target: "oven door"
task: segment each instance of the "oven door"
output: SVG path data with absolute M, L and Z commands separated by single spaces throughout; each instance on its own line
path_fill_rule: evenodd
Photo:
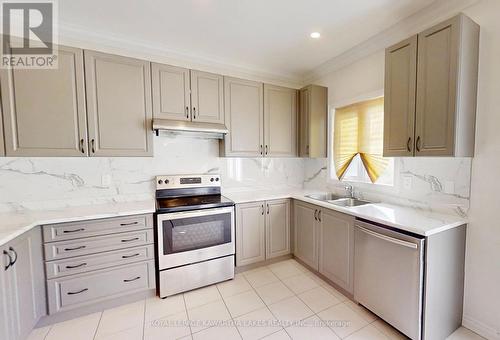
M 224 207 L 211 209 L 161 214 L 157 214 L 158 265 L 160 270 L 203 261 L 215 258 L 235 254 L 235 249 L 234 232 L 235 228 L 234 215 L 234 207 Z

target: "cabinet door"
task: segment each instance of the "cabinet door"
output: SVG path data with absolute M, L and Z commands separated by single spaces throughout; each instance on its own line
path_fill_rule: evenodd
M 308 265 L 318 271 L 318 258 L 317 245 L 318 241 L 317 238 L 317 220 L 316 218 L 318 210 L 313 206 L 297 202 L 294 207 L 294 223 L 295 233 L 294 237 L 295 243 L 295 247 L 294 255 Z
M 197 122 L 204 122 L 209 123 L 224 124 L 224 110 L 223 93 L 224 89 L 223 84 L 223 76 L 215 74 L 191 70 L 191 75 L 192 121 Z
M 457 79 L 459 36 L 459 17 L 456 17 L 419 34 L 418 39 L 418 65 L 417 88 L 416 117 L 416 156 L 453 156 L 454 150 L 456 101 L 457 91 Z
M 78 156 L 87 155 L 87 133 L 84 86 L 83 63 L 83 54 L 82 50 L 70 47 L 58 46 L 59 68 L 43 70 L 21 69 L 12 70 L 5 69 L 1 70 L 1 92 L 4 123 L 6 155 L 11 156 Z
M 265 156 L 276 157 L 293 157 L 297 155 L 297 90 L 265 84 L 264 87 L 264 138 Z
M 319 215 L 320 222 L 319 245 L 319 271 L 328 278 L 348 292 L 353 292 L 353 270 L 354 248 L 354 217 L 330 210 L 322 209 Z
M 285 255 L 290 253 L 290 200 L 286 199 L 282 200 L 266 201 L 266 259 L 274 258 L 275 257 Z
M 167 65 L 152 63 L 152 82 L 153 104 L 153 115 L 155 119 L 163 119 L 185 121 L 191 121 L 190 82 L 188 69 Z
M 40 227 L 21 236 L 9 244 L 9 249 L 15 259 L 15 264 L 9 269 L 10 273 L 10 291 L 13 300 L 14 324 L 13 330 L 14 338 L 21 339 L 26 338 L 38 321 L 46 312 L 45 284 L 43 268 L 42 244 Z
M 309 88 L 302 88 L 299 93 L 299 157 L 309 157 L 309 106 L 310 92 Z
M 236 266 L 242 266 L 266 260 L 265 259 L 265 202 L 254 202 L 250 203 L 240 204 L 236 205 Z
M 226 126 L 229 130 L 224 139 L 225 156 L 252 157 L 258 157 L 263 155 L 263 84 L 258 82 L 226 77 L 224 78 L 225 90 L 225 120 Z
M 384 157 L 396 157 L 413 156 L 414 152 L 413 146 L 415 142 L 414 138 L 415 114 L 416 81 L 417 63 L 417 36 L 412 37 L 386 49 L 385 56 L 385 97 L 384 101 L 385 105 L 384 110 Z
M 152 140 L 151 84 L 150 67 L 149 62 L 130 58 L 90 51 L 85 51 L 85 65 L 87 100 L 89 126 L 90 152 L 92 156 L 151 156 L 153 151 Z
M 6 268 L 10 262 L 9 258 L 6 254 L 2 253 L 7 250 L 7 246 L 0 249 L 0 258 L 1 256 L 0 265 L 0 339 L 13 339 L 10 335 L 13 313 L 11 309 L 11 293 L 7 283 L 9 274 L 9 269 L 11 268 Z

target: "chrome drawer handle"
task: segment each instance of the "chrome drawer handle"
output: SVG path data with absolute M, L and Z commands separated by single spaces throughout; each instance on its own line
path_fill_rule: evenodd
M 378 233 L 358 225 L 359 230 L 374 237 L 402 246 L 409 248 L 416 249 L 418 249 L 418 245 L 414 243 L 398 239 Z
M 63 250 L 68 251 L 73 251 L 83 249 L 87 247 L 84 245 L 81 246 L 73 248 L 66 248 Z
M 121 242 L 129 242 L 136 241 L 140 239 L 139 237 L 135 237 L 137 238 L 127 239 L 122 239 Z
M 125 259 L 136 257 L 140 255 L 140 253 L 135 253 L 137 254 L 127 255 L 123 255 L 122 258 Z
M 86 288 L 79 291 L 75 292 L 68 292 L 67 295 L 74 295 L 82 293 L 88 291 L 88 288 Z
M 137 222 L 125 223 L 121 223 L 120 226 L 125 226 L 136 225 L 140 222 L 135 221 Z
M 124 279 L 123 282 L 127 283 L 135 281 L 140 279 L 142 277 L 138 276 L 132 279 Z
M 85 231 L 85 228 L 78 228 L 80 229 L 70 230 L 64 230 L 63 233 L 71 233 Z
M 67 264 L 66 269 L 73 269 L 82 267 L 87 265 L 87 263 L 83 263 L 76 265 L 72 266 L 68 265 Z

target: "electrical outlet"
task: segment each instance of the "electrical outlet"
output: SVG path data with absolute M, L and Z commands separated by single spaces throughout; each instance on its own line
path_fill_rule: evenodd
M 411 190 L 412 188 L 412 184 L 413 178 L 410 176 L 404 176 L 403 179 L 403 186 L 405 190 Z
M 103 174 L 101 178 L 101 185 L 104 187 L 109 187 L 111 184 L 112 178 L 110 174 Z

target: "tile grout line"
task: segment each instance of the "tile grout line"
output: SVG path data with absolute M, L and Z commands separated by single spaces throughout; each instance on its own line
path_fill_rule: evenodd
M 190 335 L 191 339 L 193 338 L 193 334 L 191 324 L 191 320 L 189 315 L 189 311 L 188 311 L 184 293 L 182 293 L 182 296 L 185 310 L 187 318 L 189 330 L 190 331 Z
M 241 339 L 243 339 L 243 336 L 242 336 L 240 331 L 238 327 L 235 325 L 235 321 L 232 314 L 227 305 L 220 291 L 218 286 L 216 285 L 215 285 L 221 297 L 225 307 L 230 315 L 233 326 L 234 327 L 235 327 Z
M 145 298 L 144 301 L 144 308 L 142 328 L 142 340 L 145 340 L 145 335 L 146 319 L 146 309 L 147 301 L 146 303 L 147 298 Z
M 104 311 L 104 310 L 100 312 L 100 315 L 98 323 L 94 333 L 93 339 L 96 340 L 97 333 L 101 322 Z

